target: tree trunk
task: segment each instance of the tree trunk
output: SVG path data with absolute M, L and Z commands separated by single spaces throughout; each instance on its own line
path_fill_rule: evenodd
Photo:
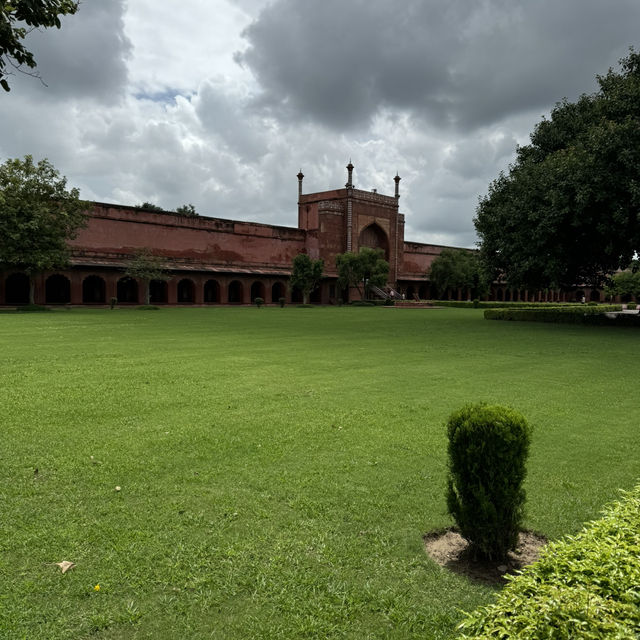
M 34 296 L 35 290 L 35 283 L 32 275 L 29 275 L 29 304 L 34 306 L 35 302 Z
M 309 296 L 309 292 L 307 291 L 303 291 L 303 304 L 308 304 Z
M 150 281 L 145 279 L 144 284 L 144 304 L 148 306 L 150 303 Z

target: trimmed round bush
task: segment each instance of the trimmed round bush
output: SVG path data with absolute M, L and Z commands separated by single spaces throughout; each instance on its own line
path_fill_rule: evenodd
M 525 464 L 529 449 L 531 429 L 522 415 L 510 408 L 498 405 L 477 404 L 466 406 L 451 415 L 447 423 L 449 468 L 447 495 L 448 510 L 455 520 L 462 536 L 469 542 L 475 555 L 492 560 L 503 559 L 510 550 L 516 549 L 522 520 L 525 495 L 522 485 L 526 474 Z
M 261 297 L 256 297 L 255 299 L 254 297 L 254 302 L 259 309 L 264 303 L 264 299 Z
M 630 302 L 626 305 L 627 310 L 635 310 L 636 308 L 636 303 Z

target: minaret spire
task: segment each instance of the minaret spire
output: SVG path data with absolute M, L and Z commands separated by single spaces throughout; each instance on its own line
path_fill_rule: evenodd
M 349 163 L 346 168 L 347 168 L 348 172 L 348 180 L 345 186 L 347 188 L 353 188 L 353 181 L 352 176 L 354 167 L 350 159 Z

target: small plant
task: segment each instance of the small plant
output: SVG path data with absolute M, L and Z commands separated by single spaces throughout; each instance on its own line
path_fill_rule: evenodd
M 117 304 L 118 301 L 116 297 L 111 297 L 110 300 L 110 309 L 113 310 Z
M 627 310 L 635 310 L 637 307 L 636 303 L 630 302 L 626 305 Z
M 155 310 L 159 310 L 161 308 L 157 306 L 148 304 L 150 305 L 140 305 L 136 307 L 136 310 L 147 311 Z
M 478 298 L 477 298 L 473 300 L 473 306 L 474 308 L 478 308 L 480 306 L 480 302 Z
M 260 297 L 256 297 L 255 299 L 254 297 L 254 303 L 256 304 L 257 308 L 260 308 L 264 303 L 264 299 Z
M 525 495 L 522 484 L 526 474 L 525 463 L 528 454 L 531 430 L 523 416 L 514 410 L 498 405 L 479 404 L 466 406 L 451 415 L 447 424 L 449 467 L 447 498 L 448 510 L 455 520 L 463 537 L 468 540 L 475 554 L 490 560 L 503 559 L 507 552 L 516 548 L 521 525 Z
M 279 303 L 281 308 L 284 308 L 286 301 L 287 300 L 283 297 L 280 297 L 279 299 Z

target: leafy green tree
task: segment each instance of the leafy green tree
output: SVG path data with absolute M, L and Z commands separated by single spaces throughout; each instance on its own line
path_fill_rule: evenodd
M 161 212 L 165 210 L 161 207 L 153 203 L 145 201 L 142 204 L 136 205 L 136 208 L 141 209 L 145 209 L 145 210 Z
M 533 288 L 570 287 L 580 284 L 599 286 L 615 271 L 626 266 L 640 245 L 640 72 L 640 55 L 631 50 L 628 56 L 620 61 L 621 68 L 598 77 L 599 90 L 592 95 L 583 95 L 574 103 L 564 101 L 557 104 L 549 119 L 543 119 L 531 135 L 531 143 L 518 149 L 516 159 L 507 174 L 502 174 L 489 185 L 488 194 L 480 200 L 475 221 L 480 241 L 481 258 L 491 279 L 502 275 L 510 285 Z
M 386 285 L 389 271 L 389 264 L 384 258 L 383 250 L 364 247 L 357 253 L 348 252 L 336 256 L 336 265 L 338 273 L 338 285 L 344 289 L 355 286 L 362 298 L 367 298 L 371 286 L 382 287 Z
M 442 297 L 448 289 L 456 290 L 461 289 L 470 289 L 474 298 L 484 294 L 488 289 L 482 273 L 478 252 L 461 249 L 443 249 L 439 256 L 433 262 L 428 273 L 430 281 L 434 285 L 438 295 Z
M 316 289 L 322 277 L 324 266 L 323 259 L 313 260 L 306 254 L 301 253 L 296 256 L 293 261 L 293 267 L 290 281 L 291 287 L 300 289 L 303 294 L 303 300 L 304 304 L 308 303 L 309 294 Z
M 164 258 L 152 254 L 151 249 L 147 248 L 143 248 L 135 253 L 132 259 L 125 264 L 125 274 L 130 277 L 140 279 L 144 284 L 144 304 L 149 306 L 150 300 L 150 282 L 153 280 L 169 280 L 169 275 L 165 268 L 166 263 Z
M 195 209 L 194 205 L 190 204 L 186 204 L 176 208 L 176 213 L 189 217 L 194 217 L 199 216 Z
M 67 241 L 75 237 L 79 228 L 86 223 L 85 203 L 79 200 L 79 189 L 66 190 L 66 177 L 60 177 L 59 173 L 48 160 L 44 159 L 35 164 L 32 157 L 28 155 L 23 159 L 10 159 L 0 166 L 0 270 L 17 269 L 26 273 L 30 280 L 30 303 L 34 304 L 34 275 L 43 271 L 67 267 L 69 261 L 70 251 Z
M 633 297 L 640 302 L 640 271 L 632 269 L 636 266 L 635 261 L 629 269 L 617 273 L 612 277 L 610 282 L 606 289 L 607 296 L 612 296 L 618 295 L 627 298 Z
M 24 45 L 23 41 L 32 30 L 41 27 L 61 27 L 60 16 L 75 14 L 78 9 L 79 2 L 68 0 L 2 0 L 0 14 L 0 85 L 6 92 L 11 91 L 6 77 L 11 73 L 7 71 L 7 65 L 22 71 L 22 65 L 32 69 L 37 66 L 33 55 Z M 36 72 L 29 74 L 38 76 Z

